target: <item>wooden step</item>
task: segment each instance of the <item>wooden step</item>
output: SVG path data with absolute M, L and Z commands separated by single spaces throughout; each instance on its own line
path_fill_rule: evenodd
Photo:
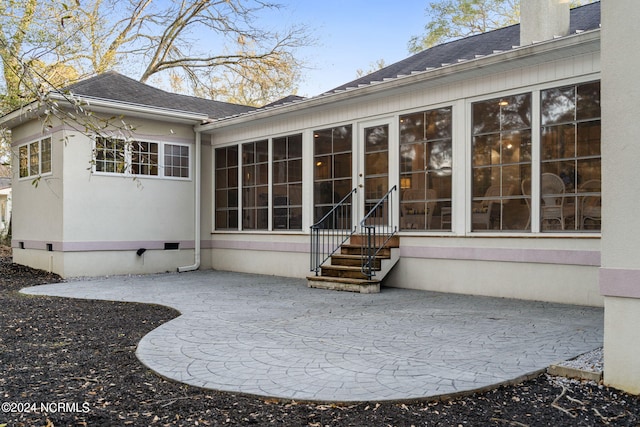
M 350 244 L 355 246 L 359 245 L 360 246 L 367 241 L 367 236 L 360 234 L 355 234 L 350 237 Z M 392 236 L 386 244 L 385 247 L 394 248 L 398 248 L 400 245 L 400 240 L 399 236 L 395 235 L 396 236 Z M 382 244 L 383 240 L 381 239 L 386 239 L 386 236 L 375 236 L 376 243 Z M 378 244 L 375 245 L 378 246 Z
M 343 244 L 340 250 L 341 254 L 348 255 L 355 255 L 362 256 L 363 247 L 360 245 L 347 244 Z M 391 254 L 391 247 L 384 247 L 378 252 L 378 256 L 385 258 L 389 258 Z
M 342 266 L 361 267 L 362 265 L 363 259 L 361 255 L 335 254 L 331 258 L 331 265 L 338 266 Z M 380 269 L 383 257 L 378 256 L 373 259 L 373 269 Z
M 360 266 L 355 267 L 351 266 L 345 266 L 323 265 L 321 268 L 321 276 L 357 279 L 367 279 L 367 277 L 362 271 Z
M 365 293 L 380 293 L 380 281 L 376 280 L 360 279 L 351 279 L 334 277 L 312 276 L 307 277 L 308 283 L 308 287 L 313 288 Z

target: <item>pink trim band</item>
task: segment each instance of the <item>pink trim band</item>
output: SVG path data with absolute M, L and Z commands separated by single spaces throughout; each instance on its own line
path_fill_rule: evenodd
M 136 250 L 140 248 L 144 248 L 150 250 L 165 250 L 165 243 L 179 243 L 179 249 L 194 249 L 195 245 L 193 240 L 177 240 L 155 241 L 126 241 L 74 242 L 53 242 L 12 239 L 12 248 L 19 248 L 41 250 L 48 250 L 48 245 L 51 245 L 51 250 L 58 252 L 81 252 L 104 251 L 121 251 Z
M 600 268 L 599 273 L 600 291 L 603 296 L 608 296 L 632 298 L 640 298 L 640 269 L 624 269 Z
M 599 251 L 554 250 L 534 249 L 477 248 L 459 247 L 434 247 L 400 246 L 400 256 L 411 258 L 463 260 L 486 261 L 515 262 L 571 265 L 600 266 L 601 259 Z
M 270 241 L 266 242 L 248 241 L 212 240 L 209 249 L 224 249 L 247 250 L 265 251 L 284 252 L 298 252 L 309 253 L 309 243 L 278 242 Z

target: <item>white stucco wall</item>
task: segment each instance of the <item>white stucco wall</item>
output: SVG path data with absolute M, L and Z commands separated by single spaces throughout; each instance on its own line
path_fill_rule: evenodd
M 302 232 L 288 234 L 217 231 L 211 225 L 211 263 L 214 268 L 302 277 L 309 274 L 309 227 L 312 223 L 313 187 L 313 130 L 352 123 L 354 132 L 354 183 L 358 182 L 359 129 L 363 123 L 388 121 L 393 127 L 401 114 L 446 106 L 453 106 L 454 202 L 457 206 L 453 232 L 401 232 L 401 260 L 385 283 L 390 286 L 600 306 L 604 302 L 598 291 L 598 269 L 600 262 L 600 235 L 537 233 L 471 233 L 468 214 L 470 155 L 470 104 L 478 100 L 529 92 L 539 100 L 539 90 L 600 79 L 599 36 L 598 32 L 585 35 L 585 45 L 569 54 L 555 53 L 552 60 L 528 58 L 518 66 L 499 65 L 491 73 L 486 69 L 470 70 L 456 81 L 450 81 L 445 78 L 358 97 L 356 92 L 336 103 L 305 109 L 303 104 L 288 114 L 234 124 L 212 130 L 212 145 L 216 147 L 299 133 L 303 133 L 303 203 L 304 207 Z M 389 175 L 390 185 L 398 184 L 399 174 L 397 163 L 391 156 Z M 397 153 L 399 145 L 397 132 L 390 132 L 390 153 Z
M 19 165 L 19 146 L 30 143 L 47 136 L 51 136 L 52 140 L 52 173 L 45 175 L 35 184 L 34 177 L 19 178 L 19 167 L 12 168 L 12 208 L 13 212 L 12 225 L 12 236 L 13 258 L 15 262 L 50 271 L 56 271 L 54 267 L 55 260 L 52 252 L 47 251 L 47 244 L 54 246 L 63 239 L 63 209 L 64 191 L 62 179 L 63 159 L 63 146 L 60 133 L 55 131 L 52 133 L 45 131 L 41 122 L 33 121 L 12 129 L 12 165 Z
M 602 61 L 603 75 L 602 79 L 603 133 L 602 155 L 603 159 L 603 216 L 602 267 L 600 274 L 600 288 L 605 297 L 605 316 L 604 379 L 605 383 L 632 393 L 640 394 L 640 313 L 640 226 L 637 219 L 640 208 L 640 199 L 634 195 L 636 186 L 640 185 L 640 175 L 637 163 L 640 158 L 640 145 L 637 138 L 640 134 L 639 107 L 637 101 L 640 96 L 640 85 L 637 74 L 640 64 L 640 57 L 634 53 L 640 45 L 640 36 L 637 31 L 637 17 L 640 13 L 640 2 L 633 0 L 603 0 L 602 5 Z
M 53 148 L 53 174 L 42 179 L 37 188 L 32 188 L 31 180 L 18 180 L 17 202 L 14 206 L 15 220 L 13 237 L 14 255 L 16 261 L 55 272 L 64 276 L 140 273 L 174 270 L 181 265 L 193 264 L 194 232 L 194 179 L 180 179 L 99 173 L 91 170 L 93 147 L 91 137 L 71 128 L 69 124 L 57 123 L 52 134 Z M 193 126 L 162 123 L 128 117 L 123 119 L 135 129 L 132 138 L 146 141 L 190 144 L 191 163 L 195 154 Z M 18 142 L 35 137 L 40 130 L 39 122 L 33 122 L 17 131 Z M 164 243 L 179 243 L 179 250 L 165 250 Z M 139 248 L 148 249 L 141 257 L 135 253 Z M 47 244 L 51 244 L 53 251 L 47 251 Z

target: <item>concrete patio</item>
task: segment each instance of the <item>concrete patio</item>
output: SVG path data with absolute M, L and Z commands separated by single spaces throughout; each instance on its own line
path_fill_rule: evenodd
M 601 346 L 603 341 L 603 310 L 599 308 L 387 288 L 379 294 L 356 294 L 307 288 L 306 280 L 215 271 L 198 271 L 142 276 L 122 276 L 72 281 L 23 289 L 26 294 L 161 304 L 178 309 L 182 315 L 149 333 L 138 345 L 137 356 L 147 366 L 163 376 L 185 383 L 206 388 L 287 399 L 321 401 L 374 401 L 421 398 L 454 394 L 488 387 L 522 378 Z

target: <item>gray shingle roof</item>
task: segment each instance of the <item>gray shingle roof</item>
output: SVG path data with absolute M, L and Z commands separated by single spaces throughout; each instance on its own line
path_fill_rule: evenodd
M 79 82 L 62 89 L 77 95 L 81 95 L 104 99 L 112 100 L 153 107 L 158 107 L 186 112 L 206 114 L 211 118 L 221 118 L 241 114 L 256 108 L 253 107 L 216 101 L 168 92 L 145 84 L 115 72 L 107 72 Z
M 442 44 L 433 47 L 367 75 L 332 89 L 328 93 L 349 88 L 395 78 L 404 75 L 409 75 L 415 72 L 420 72 L 432 68 L 438 68 L 446 64 L 453 64 L 465 60 L 471 60 L 479 56 L 485 56 L 495 52 L 511 50 L 520 43 L 520 24 L 514 25 Z M 570 34 L 597 29 L 600 25 L 600 1 L 572 9 L 570 13 Z

